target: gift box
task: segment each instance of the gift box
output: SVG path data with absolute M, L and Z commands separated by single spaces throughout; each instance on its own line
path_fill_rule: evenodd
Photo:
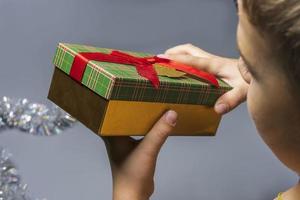
M 214 136 L 221 118 L 213 109 L 213 105 L 219 97 L 232 87 L 212 75 L 183 64 L 157 57 L 147 53 L 125 51 L 74 44 L 59 43 L 53 62 L 55 67 L 49 92 L 48 98 L 60 107 L 77 119 L 94 132 L 102 136 L 145 135 L 165 111 L 172 109 L 178 113 L 178 121 L 172 135 Z

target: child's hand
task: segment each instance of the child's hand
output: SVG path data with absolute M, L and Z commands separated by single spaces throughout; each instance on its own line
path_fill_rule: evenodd
M 138 141 L 130 137 L 102 137 L 106 145 L 111 167 L 113 179 L 113 200 L 146 200 L 151 196 L 154 190 L 154 179 L 153 181 L 157 156 L 163 144 L 176 124 L 177 117 L 177 113 L 173 111 L 167 111 L 143 139 Z
M 201 49 L 190 44 L 186 44 L 177 46 L 166 51 L 164 55 L 158 55 L 161 57 L 168 58 L 175 61 L 190 65 L 213 74 L 225 81 L 233 87 L 233 89 L 222 96 L 217 100 L 215 107 L 215 111 L 220 114 L 224 114 L 230 111 L 241 103 L 246 100 L 248 85 L 251 79 L 250 75 L 245 69 L 244 64 L 242 60 L 232 59 L 216 56 L 204 51 Z

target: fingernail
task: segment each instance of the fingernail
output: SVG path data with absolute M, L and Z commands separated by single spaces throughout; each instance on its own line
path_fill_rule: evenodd
M 168 111 L 165 115 L 165 119 L 167 123 L 171 126 L 175 127 L 177 120 L 177 116 L 178 116 L 176 112 L 172 110 Z
M 168 59 L 168 56 L 165 54 L 158 54 L 157 57 L 162 58 Z
M 219 114 L 223 114 L 227 112 L 228 110 L 228 105 L 227 105 L 223 103 L 220 103 L 215 106 L 215 111 Z

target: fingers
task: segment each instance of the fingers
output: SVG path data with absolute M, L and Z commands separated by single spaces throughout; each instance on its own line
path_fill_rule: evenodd
M 152 128 L 137 147 L 139 151 L 141 151 L 147 155 L 151 157 L 156 158 L 162 146 L 171 132 L 174 127 L 175 127 L 177 119 L 177 113 L 174 111 L 167 111 L 160 119 Z
M 135 155 L 139 155 L 144 157 L 146 155 L 152 159 L 156 159 L 161 147 L 176 124 L 177 118 L 177 113 L 174 111 L 168 111 L 162 116 L 158 122 L 157 122 L 143 139 L 144 140 L 134 140 L 133 138 L 126 136 L 121 136 L 113 137 L 115 136 L 105 137 L 100 137 L 104 140 L 110 159 L 111 163 L 115 166 L 123 162 L 131 153 Z
M 219 114 L 224 114 L 232 110 L 244 101 L 246 100 L 246 99 L 248 87 L 246 84 L 239 87 L 237 87 L 226 93 L 220 97 L 217 101 L 215 105 L 215 111 Z
M 169 49 L 164 53 L 167 54 L 186 54 L 194 56 L 206 58 L 212 57 L 215 56 L 211 54 L 191 44 L 182 44 L 184 45 L 179 45 Z
M 188 65 L 192 66 L 199 69 L 218 76 L 220 68 L 218 66 L 219 64 L 218 59 L 210 58 L 203 58 L 189 55 L 179 54 L 170 54 L 166 55 L 164 54 L 162 55 L 157 55 L 158 57 L 165 58 L 178 62 Z

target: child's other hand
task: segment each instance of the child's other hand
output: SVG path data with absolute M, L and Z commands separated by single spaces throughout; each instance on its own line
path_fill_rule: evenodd
M 167 111 L 153 127 L 145 137 L 141 140 L 135 140 L 130 137 L 102 137 L 105 143 L 109 158 L 112 172 L 113 182 L 113 200 L 146 200 L 151 196 L 154 190 L 154 179 L 153 181 L 157 157 L 161 147 L 176 124 L 177 117 L 177 113 L 173 111 Z
M 164 55 L 160 55 L 158 56 L 163 57 L 186 64 L 190 65 L 213 74 L 220 78 L 229 84 L 234 88 L 220 97 L 217 101 L 215 105 L 215 111 L 220 114 L 225 114 L 233 109 L 241 103 L 246 100 L 247 93 L 248 87 L 248 83 L 249 79 L 245 81 L 241 74 L 245 75 L 244 74 L 244 69 L 241 62 L 237 59 L 233 59 L 216 56 L 209 53 L 201 49 L 190 44 L 186 44 L 184 45 L 180 45 L 167 50 Z

